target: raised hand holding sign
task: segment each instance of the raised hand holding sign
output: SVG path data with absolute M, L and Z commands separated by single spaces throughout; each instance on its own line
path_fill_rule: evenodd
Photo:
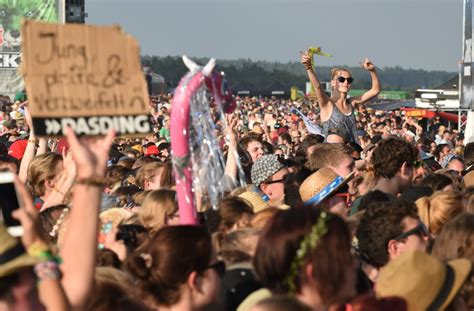
M 23 43 L 23 55 L 22 72 L 25 79 L 33 124 L 36 136 L 57 136 L 64 135 L 63 129 L 68 125 L 78 135 L 106 135 L 111 128 L 120 134 L 141 135 L 151 132 L 151 127 L 148 120 L 148 91 L 140 63 L 139 46 L 134 38 L 126 34 L 117 26 L 93 26 L 73 24 L 56 24 L 26 21 L 22 27 Z

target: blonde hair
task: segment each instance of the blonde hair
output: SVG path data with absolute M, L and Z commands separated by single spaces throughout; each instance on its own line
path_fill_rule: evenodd
M 337 166 L 343 161 L 345 157 L 351 157 L 352 150 L 346 145 L 337 143 L 335 144 L 326 143 L 322 143 L 316 145 L 308 160 L 307 165 L 308 169 L 314 170 L 330 166 Z
M 454 150 L 454 154 L 462 157 L 463 156 L 465 147 L 463 146 L 455 146 Z
M 275 207 L 269 207 L 255 214 L 251 221 L 251 227 L 257 229 L 262 230 L 270 219 L 279 210 Z
M 152 162 L 144 165 L 137 171 L 136 178 L 136 185 L 140 187 L 141 189 L 145 190 L 145 181 L 152 179 L 157 173 L 156 171 L 163 168 L 164 165 L 160 162 Z
M 176 191 L 168 189 L 159 189 L 161 190 L 156 190 L 149 193 L 144 200 L 139 213 L 139 218 L 144 227 L 152 234 L 160 229 L 166 225 L 167 219 L 178 211 L 178 205 L 176 199 Z
M 331 79 L 335 79 L 339 74 L 341 71 L 346 72 L 350 74 L 351 74 L 349 70 L 345 68 L 340 67 L 336 67 L 331 69 Z
M 135 193 L 132 197 L 135 204 L 135 205 L 140 206 L 142 205 L 144 200 L 149 193 L 153 191 L 151 190 L 146 190 L 142 191 Z
M 473 213 L 474 213 L 474 186 L 470 186 L 463 191 L 463 197 L 465 204 L 466 212 Z
M 446 224 L 441 232 L 436 238 L 433 246 L 432 255 L 437 258 L 443 261 L 451 260 L 459 258 L 466 258 L 470 260 L 474 263 L 474 214 L 470 213 L 462 213 Z M 464 300 L 470 310 L 474 307 L 474 274 L 472 278 L 468 278 L 459 292 L 459 294 Z
M 431 234 L 436 235 L 440 232 L 442 228 L 447 222 L 463 212 L 464 208 L 461 194 L 454 191 L 439 191 L 428 197 L 423 197 L 415 201 L 421 221 L 427 226 Z
M 58 163 L 62 162 L 62 156 L 53 152 L 49 152 L 41 155 L 36 156 L 31 162 L 28 168 L 28 172 L 27 176 L 28 182 L 32 190 L 32 194 L 37 197 L 45 196 L 45 181 L 54 179 L 57 173 L 56 166 L 57 168 Z
M 363 174 L 363 184 L 364 184 L 366 188 L 366 192 L 372 191 L 375 187 L 377 182 L 377 178 L 375 176 L 375 172 L 373 166 L 370 164 L 369 164 L 366 170 Z

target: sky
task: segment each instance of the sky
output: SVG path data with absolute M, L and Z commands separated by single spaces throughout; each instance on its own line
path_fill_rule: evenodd
M 299 52 L 313 46 L 320 46 L 324 51 L 333 54 L 332 58 L 316 57 L 316 64 L 355 66 L 367 56 L 379 67 L 396 66 L 416 69 L 458 71 L 458 64 L 462 56 L 462 42 L 463 0 L 86 0 L 87 24 L 121 24 L 124 30 L 137 38 L 141 44 L 142 54 L 162 56 L 187 54 L 196 57 L 214 57 L 218 59 L 247 59 L 285 62 L 299 60 Z

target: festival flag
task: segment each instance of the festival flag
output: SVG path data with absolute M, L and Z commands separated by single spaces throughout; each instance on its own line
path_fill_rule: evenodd
M 319 125 L 315 124 L 299 110 L 295 108 L 292 108 L 292 113 L 299 115 L 301 117 L 305 124 L 309 133 L 319 135 L 325 137 L 324 133 L 323 135 L 323 130 Z

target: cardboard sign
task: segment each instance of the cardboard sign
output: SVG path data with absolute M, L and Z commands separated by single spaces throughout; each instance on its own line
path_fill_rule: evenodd
M 26 21 L 22 27 L 23 48 L 22 72 L 25 80 L 29 106 L 32 117 L 35 134 L 39 136 L 48 136 L 63 135 L 63 130 L 66 125 L 71 126 L 79 135 L 102 135 L 107 133 L 110 128 L 114 128 L 121 135 L 142 135 L 151 132 L 148 113 L 149 109 L 147 86 L 141 68 L 138 42 L 133 37 L 122 32 L 119 26 L 93 26 L 74 24 L 55 24 L 31 21 Z

